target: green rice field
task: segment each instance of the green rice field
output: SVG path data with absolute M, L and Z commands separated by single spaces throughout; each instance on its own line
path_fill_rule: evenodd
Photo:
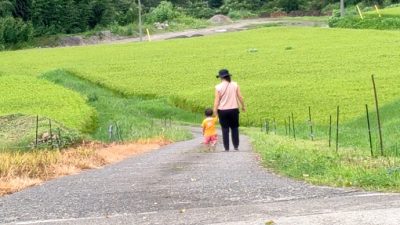
M 399 68 L 400 64 L 400 36 L 398 32 L 388 31 L 311 28 L 273 27 L 197 38 L 145 43 L 120 44 L 48 49 L 35 49 L 0 53 L 0 76 L 1 108 L 0 113 L 4 115 L 18 112 L 28 114 L 42 114 L 80 130 L 85 130 L 95 112 L 85 102 L 85 98 L 71 91 L 41 79 L 40 75 L 58 68 L 71 72 L 77 76 L 126 96 L 139 96 L 149 98 L 166 98 L 173 104 L 181 108 L 201 113 L 205 107 L 211 107 L 213 100 L 213 88 L 218 82 L 214 76 L 220 68 L 228 68 L 236 81 L 240 84 L 248 106 L 248 112 L 242 115 L 242 122 L 246 125 L 258 126 L 267 118 L 275 118 L 281 125 L 291 112 L 300 126 L 308 121 L 308 106 L 312 107 L 314 123 L 325 129 L 329 115 L 335 115 L 337 105 L 341 108 L 341 123 L 351 123 L 358 120 L 362 121 L 356 126 L 364 128 L 365 103 L 368 103 L 373 110 L 373 98 L 371 74 L 375 74 L 381 106 L 386 107 L 393 105 L 399 100 L 400 88 Z M 393 129 L 397 132 L 396 108 L 391 108 L 389 116 Z

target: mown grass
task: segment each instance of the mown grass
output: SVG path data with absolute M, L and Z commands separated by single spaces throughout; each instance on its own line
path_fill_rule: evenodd
M 304 180 L 314 184 L 335 186 L 338 187 L 359 187 L 366 190 L 385 191 L 400 191 L 400 162 L 398 157 L 377 157 L 371 158 L 367 153 L 354 148 L 341 148 L 337 154 L 334 148 L 327 147 L 326 142 L 313 142 L 305 140 L 299 140 L 295 141 L 289 138 L 276 135 L 267 135 L 261 132 L 252 130 L 248 130 L 255 148 L 260 155 L 265 166 L 272 168 L 277 172 L 293 178 Z

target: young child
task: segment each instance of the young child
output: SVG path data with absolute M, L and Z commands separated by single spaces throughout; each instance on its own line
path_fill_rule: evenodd
M 213 117 L 213 110 L 209 108 L 205 110 L 205 115 L 207 117 L 203 120 L 202 124 L 204 140 L 204 144 L 208 147 L 209 150 L 213 149 L 214 151 L 217 141 L 217 133 L 216 129 L 217 117 Z

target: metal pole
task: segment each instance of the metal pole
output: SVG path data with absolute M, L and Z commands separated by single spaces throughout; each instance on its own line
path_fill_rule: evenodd
M 49 129 L 50 139 L 51 149 L 53 149 L 53 139 L 52 128 L 51 119 L 49 119 Z
M 264 130 L 264 125 L 262 121 L 261 122 L 261 132 L 265 131 Z
M 331 143 L 332 131 L 332 115 L 330 115 L 329 124 L 329 147 L 331 147 Z
M 365 107 L 366 105 L 366 112 L 367 120 L 368 130 L 369 138 L 370 148 L 371 156 L 373 156 L 373 149 L 372 140 L 371 133 L 370 122 L 369 113 L 368 106 L 366 103 Z
M 296 139 L 295 124 L 293 113 L 291 113 L 292 118 L 293 132 L 293 136 L 296 141 Z
M 380 145 L 381 153 L 382 157 L 384 155 L 383 146 L 383 142 L 382 133 L 380 117 L 378 102 L 378 98 L 377 94 L 375 81 L 374 79 L 374 75 L 372 75 L 372 79 L 374 92 L 375 100 L 376 109 L 377 117 L 378 127 L 379 133 Z
M 284 122 L 285 124 L 285 134 L 288 135 L 287 123 L 286 118 Z
M 343 17 L 345 16 L 345 9 L 344 0 L 340 0 L 340 16 Z
M 142 23 L 142 9 L 141 0 L 138 0 L 138 4 L 139 18 L 139 28 L 140 42 L 144 41 L 143 40 L 143 36 Z
M 312 142 L 314 139 L 313 130 L 312 119 L 311 112 L 311 108 L 309 105 L 309 117 L 310 131 L 310 135 Z
M 61 134 L 61 130 L 62 129 L 58 128 L 58 147 L 60 150 L 61 147 L 62 141 L 61 137 L 62 138 Z
M 336 152 L 338 152 L 339 144 L 339 106 L 337 106 L 337 122 L 336 126 L 337 124 L 336 129 Z
M 35 148 L 39 147 L 38 146 L 38 127 L 39 121 L 39 117 L 37 114 L 36 119 L 36 131 L 35 144 Z

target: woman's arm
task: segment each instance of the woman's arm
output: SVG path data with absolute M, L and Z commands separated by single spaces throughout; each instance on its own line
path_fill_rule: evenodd
M 217 115 L 218 107 L 219 107 L 220 99 L 219 93 L 216 89 L 215 91 L 215 97 L 213 111 L 215 116 Z
M 239 86 L 237 86 L 237 96 L 243 112 L 247 111 L 246 110 L 244 102 L 244 99 L 241 93 Z

